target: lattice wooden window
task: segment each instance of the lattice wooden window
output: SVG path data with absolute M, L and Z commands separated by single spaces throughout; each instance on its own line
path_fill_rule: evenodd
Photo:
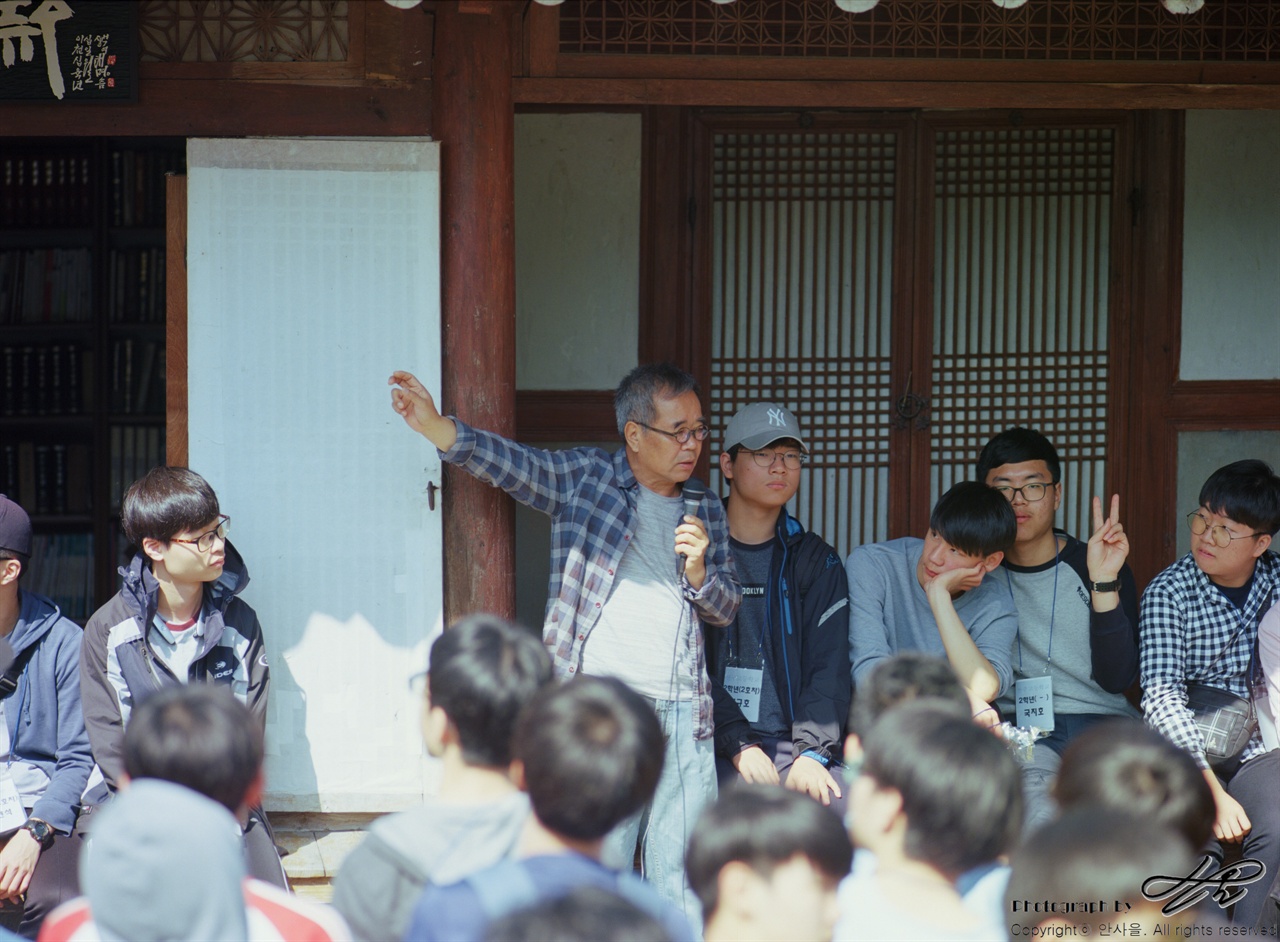
M 142 61 L 163 62 L 289 62 L 330 63 L 347 61 L 350 45 L 350 0 L 166 0 L 143 0 L 140 18 Z
M 1108 297 L 1114 132 L 1109 128 L 940 131 L 936 142 L 931 487 L 934 498 L 957 480 L 970 479 L 980 448 L 991 435 L 1011 425 L 1035 426 L 1053 441 L 1063 461 L 1064 501 L 1059 521 L 1075 534 L 1089 533 L 1089 497 L 1102 493 L 1107 445 L 1105 438 L 1108 401 Z
M 812 455 L 802 477 L 797 514 L 841 551 L 887 536 L 889 430 L 884 408 L 889 398 L 890 314 L 896 138 L 892 133 L 719 133 L 714 137 L 711 408 L 717 443 L 730 416 L 741 406 L 768 398 L 793 409 L 807 435 Z M 724 490 L 713 462 L 713 485 Z
M 869 12 L 851 16 L 829 0 L 740 0 L 724 6 L 704 0 L 569 0 L 560 7 L 560 52 L 623 55 L 665 55 L 927 59 L 1137 61 L 1280 62 L 1280 6 L 1271 0 L 1213 0 L 1192 16 L 1170 14 L 1155 0 L 1034 0 L 1016 9 L 1005 9 L 988 0 L 883 0 Z

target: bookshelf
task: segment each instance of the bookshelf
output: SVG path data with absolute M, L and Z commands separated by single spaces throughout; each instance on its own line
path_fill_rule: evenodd
M 0 139 L 0 488 L 30 512 L 36 536 L 27 587 L 54 598 L 68 616 L 82 622 L 117 589 L 117 569 L 128 551 L 118 523 L 123 489 L 142 472 L 165 461 L 165 175 L 184 172 L 185 142 L 178 138 Z

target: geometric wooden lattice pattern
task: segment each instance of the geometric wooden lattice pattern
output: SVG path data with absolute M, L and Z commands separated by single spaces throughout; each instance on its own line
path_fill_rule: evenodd
M 182 62 L 345 62 L 350 44 L 349 0 L 142 0 L 140 14 L 141 49 L 143 61 Z
M 728 419 L 743 405 L 764 400 L 780 402 L 795 412 L 808 441 L 812 458 L 803 473 L 796 511 L 802 520 L 843 552 L 860 543 L 883 539 L 887 533 L 889 361 L 896 136 L 885 132 L 826 132 L 818 133 L 716 133 L 713 174 L 711 421 L 719 442 Z M 713 461 L 713 486 L 724 489 Z
M 1211 0 L 1194 15 L 1173 15 L 1155 0 L 1033 0 L 1016 9 L 1005 9 L 989 0 L 883 0 L 869 12 L 853 15 L 840 10 L 831 0 L 739 0 L 723 5 L 701 0 L 570 0 L 560 7 L 560 52 L 569 53 L 738 56 L 1022 60 L 1280 62 L 1280 5 L 1271 0 Z
M 1090 496 L 1101 493 L 1105 468 L 1108 389 L 1107 339 L 1113 133 L 1109 128 L 940 131 L 935 149 L 934 324 L 931 424 L 933 497 L 958 480 L 970 478 L 981 447 L 991 435 L 1014 424 L 1036 427 L 1054 442 L 1062 460 L 1065 484 L 1062 524 L 1077 533 L 1088 533 Z

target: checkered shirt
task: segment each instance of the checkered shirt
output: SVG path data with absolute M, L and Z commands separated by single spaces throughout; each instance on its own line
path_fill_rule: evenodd
M 552 518 L 551 574 L 543 635 L 559 677 L 573 677 L 581 667 L 583 648 L 608 598 L 619 563 L 635 531 L 637 481 L 622 448 L 612 454 L 596 447 L 549 451 L 516 443 L 453 418 L 458 438 L 451 449 L 440 458 L 505 491 L 518 501 Z M 722 627 L 731 623 L 741 602 L 741 587 L 729 554 L 729 534 L 723 506 L 715 494 L 706 493 L 698 516 L 706 523 L 711 544 L 706 562 L 706 580 L 697 591 L 680 575 L 683 593 L 704 625 Z M 707 739 L 713 734 L 712 698 L 702 631 L 694 629 L 696 738 Z
M 1207 684 L 1243 697 L 1250 697 L 1248 670 L 1261 616 L 1280 580 L 1280 556 L 1268 550 L 1257 562 L 1254 581 L 1242 611 L 1213 586 L 1189 553 L 1157 576 L 1142 596 L 1140 618 L 1140 648 L 1142 704 L 1148 724 L 1191 755 L 1202 769 L 1210 768 L 1204 753 L 1204 739 L 1187 705 L 1187 682 Z M 1266 752 L 1259 733 L 1255 731 L 1242 756 L 1246 760 Z M 1213 663 L 1243 621 L 1245 628 L 1229 650 Z

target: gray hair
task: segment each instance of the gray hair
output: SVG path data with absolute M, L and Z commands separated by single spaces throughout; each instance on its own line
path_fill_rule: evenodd
M 700 395 L 698 383 L 692 375 L 669 362 L 638 366 L 625 376 L 616 389 L 614 401 L 616 418 L 619 435 L 625 438 L 625 425 L 632 420 L 641 424 L 651 424 L 655 417 L 654 401 L 656 397 L 673 398 L 691 391 Z

